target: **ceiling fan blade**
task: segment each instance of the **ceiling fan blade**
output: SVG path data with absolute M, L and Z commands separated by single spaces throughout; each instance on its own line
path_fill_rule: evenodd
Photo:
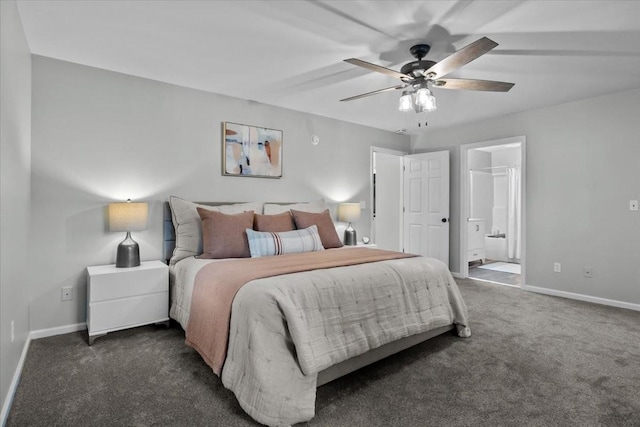
M 497 81 L 478 80 L 466 79 L 440 79 L 434 82 L 434 87 L 439 88 L 484 91 L 507 92 L 514 86 L 514 83 L 501 82 Z
M 498 43 L 486 37 L 482 37 L 482 38 L 466 46 L 424 71 L 424 75 L 427 76 L 432 73 L 436 74 L 432 78 L 436 79 L 437 78 L 442 77 L 452 72 L 458 68 L 474 60 L 498 46 Z
M 398 72 L 384 67 L 380 66 L 364 61 L 355 58 L 345 59 L 344 61 L 354 65 L 358 66 L 393 77 L 401 79 L 404 78 L 414 79 L 412 77 Z
M 399 86 L 395 86 L 382 89 L 362 94 L 339 100 L 342 101 L 350 101 L 361 98 L 374 95 L 385 92 L 395 90 L 402 89 L 408 86 L 406 85 L 397 85 Z

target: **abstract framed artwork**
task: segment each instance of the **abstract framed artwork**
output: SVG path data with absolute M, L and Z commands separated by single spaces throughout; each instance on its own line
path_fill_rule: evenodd
M 269 178 L 281 178 L 283 173 L 282 163 L 283 145 L 283 131 L 229 122 L 224 122 L 223 131 L 224 140 L 223 149 L 223 175 L 228 176 L 262 177 Z

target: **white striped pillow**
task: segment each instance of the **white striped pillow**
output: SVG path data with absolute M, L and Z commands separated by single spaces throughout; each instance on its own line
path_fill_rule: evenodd
M 319 251 L 324 250 L 320 237 L 318 233 L 317 226 L 313 225 L 305 229 L 282 232 L 260 232 L 250 229 L 246 229 L 251 257 L 259 257 L 308 252 Z

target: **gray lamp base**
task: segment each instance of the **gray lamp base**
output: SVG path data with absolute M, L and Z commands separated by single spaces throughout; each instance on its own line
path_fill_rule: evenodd
M 126 238 L 119 245 L 117 249 L 116 268 L 128 268 L 140 266 L 139 247 L 137 243 L 131 237 L 130 232 L 127 232 Z
M 353 245 L 357 245 L 357 241 L 356 232 L 350 225 L 345 231 L 344 238 L 344 245 L 352 246 Z

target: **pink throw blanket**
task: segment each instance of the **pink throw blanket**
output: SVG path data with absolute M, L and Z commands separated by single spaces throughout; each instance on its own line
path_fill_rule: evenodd
M 211 263 L 202 268 L 196 275 L 189 318 L 186 333 L 186 343 L 198 351 L 205 361 L 217 375 L 220 375 L 226 356 L 232 304 L 237 291 L 245 284 L 253 280 L 298 272 L 338 267 L 403 258 L 413 257 L 416 255 L 366 248 L 343 248 L 343 249 L 268 257 L 239 259 Z

